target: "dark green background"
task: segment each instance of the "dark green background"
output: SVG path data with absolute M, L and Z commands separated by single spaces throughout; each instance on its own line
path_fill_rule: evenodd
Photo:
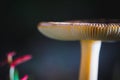
M 64 21 L 69 20 L 90 19 L 120 19 L 119 4 L 117 1 L 107 1 L 85 0 L 81 0 L 77 1 L 73 0 L 64 1 L 52 0 L 3 0 L 5 1 L 1 1 L 0 10 L 0 17 L 1 21 L 0 28 L 0 62 L 2 62 L 6 57 L 7 52 L 11 51 L 15 51 L 19 54 L 16 55 L 16 57 L 26 54 L 30 54 L 33 55 L 33 59 L 29 61 L 18 66 L 17 67 L 20 73 L 21 78 L 24 74 L 28 74 L 33 80 L 77 80 L 78 78 L 80 51 L 79 41 L 71 42 L 73 41 L 64 42 L 66 41 L 58 41 L 50 39 L 45 37 L 37 30 L 37 26 L 39 22 L 44 21 Z M 120 80 L 120 57 L 120 42 L 110 43 L 105 43 L 104 41 L 101 48 L 99 70 L 98 80 Z M 8 65 L 5 66 L 1 66 L 0 69 L 0 80 L 7 80 Z

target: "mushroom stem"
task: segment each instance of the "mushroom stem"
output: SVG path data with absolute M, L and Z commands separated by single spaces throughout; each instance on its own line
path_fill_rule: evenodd
M 99 56 L 101 44 L 101 41 L 89 40 L 82 40 L 81 43 L 81 58 L 80 69 L 79 80 L 97 80 L 98 72 L 98 70 Z

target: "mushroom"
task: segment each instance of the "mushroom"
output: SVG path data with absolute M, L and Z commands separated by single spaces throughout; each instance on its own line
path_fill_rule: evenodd
M 38 30 L 44 35 L 50 38 L 58 40 L 71 41 L 80 41 L 81 45 L 81 59 L 79 75 L 79 80 L 97 80 L 98 74 L 99 55 L 100 54 L 101 42 L 104 41 L 119 41 L 120 39 L 120 24 L 118 20 L 82 20 L 84 21 L 79 21 L 61 22 L 42 22 L 39 24 L 38 25 Z

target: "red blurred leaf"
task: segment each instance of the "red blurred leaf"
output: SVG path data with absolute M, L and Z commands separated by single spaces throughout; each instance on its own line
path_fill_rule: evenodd
M 30 55 L 25 55 L 16 59 L 12 62 L 11 66 L 17 66 L 18 65 L 31 59 L 33 57 Z
M 25 75 L 24 77 L 19 80 L 28 80 L 28 75 Z

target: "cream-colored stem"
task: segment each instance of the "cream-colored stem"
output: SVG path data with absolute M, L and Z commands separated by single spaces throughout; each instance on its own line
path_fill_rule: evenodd
M 80 69 L 79 80 L 97 80 L 98 72 L 98 70 L 99 56 L 101 44 L 101 41 L 87 40 L 82 40 L 81 43 L 81 58 Z

